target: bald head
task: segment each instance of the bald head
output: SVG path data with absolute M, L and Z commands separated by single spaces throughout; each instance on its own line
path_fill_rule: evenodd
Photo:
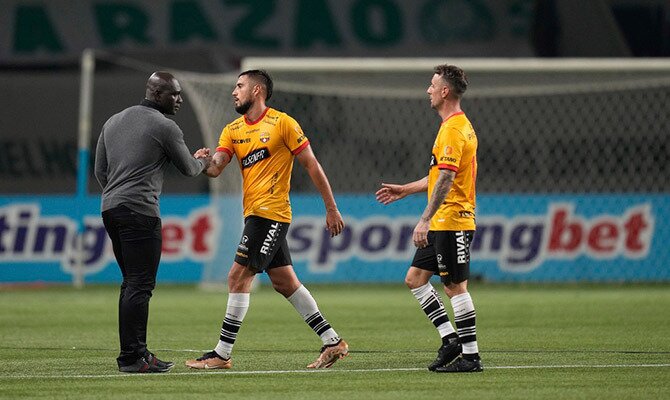
M 157 71 L 152 74 L 147 81 L 146 86 L 145 98 L 159 105 L 163 113 L 174 115 L 183 101 L 181 97 L 181 87 L 178 81 L 171 73 L 163 71 Z

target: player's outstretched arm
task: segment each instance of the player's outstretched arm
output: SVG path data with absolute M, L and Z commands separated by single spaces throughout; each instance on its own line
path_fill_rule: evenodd
M 213 155 L 208 167 L 203 171 L 205 175 L 213 178 L 218 177 L 231 160 L 231 158 L 226 152 L 218 151 Z
M 197 150 L 193 155 L 194 158 L 198 159 L 203 160 L 204 164 L 204 167 L 203 172 L 207 170 L 212 161 L 212 157 L 210 154 L 210 149 L 205 147 Z
M 322 197 L 326 210 L 326 226 L 332 237 L 340 234 L 344 227 L 344 222 L 336 204 L 330 184 L 320 164 L 316 158 L 309 144 L 296 157 L 300 163 L 308 173 L 312 181 Z
M 427 191 L 428 183 L 427 176 L 419 180 L 402 185 L 382 183 L 381 188 L 376 193 L 376 197 L 377 201 L 385 205 L 390 204 L 390 203 L 401 199 L 407 196 L 415 193 Z

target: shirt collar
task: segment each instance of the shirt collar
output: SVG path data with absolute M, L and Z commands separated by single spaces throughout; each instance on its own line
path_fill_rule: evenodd
M 164 114 L 165 114 L 164 110 L 156 103 L 152 101 L 147 99 L 143 99 L 140 104 L 140 105 L 145 106 L 152 108 L 153 108 Z

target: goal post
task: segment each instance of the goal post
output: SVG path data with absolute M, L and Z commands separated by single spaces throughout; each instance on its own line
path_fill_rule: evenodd
M 83 245 L 84 219 L 83 210 L 83 204 L 88 193 L 89 161 L 91 152 L 90 147 L 93 95 L 93 85 L 95 69 L 95 54 L 93 49 L 85 49 L 82 53 L 80 63 L 81 72 L 80 77 L 79 109 L 78 116 L 77 147 L 77 171 L 76 198 L 78 214 L 77 219 L 78 225 L 76 243 L 77 248 L 72 275 L 72 283 L 75 288 L 80 288 L 84 286 Z
M 199 285 L 202 289 L 219 291 L 225 290 L 227 283 L 227 274 L 234 259 L 237 242 L 241 236 L 243 228 L 242 188 L 241 173 L 237 163 L 234 159 L 216 179 L 209 179 L 209 185 L 210 205 L 216 212 L 221 227 L 215 254 L 211 260 L 204 262 L 201 280 Z M 211 74 L 196 73 L 184 71 L 178 71 L 174 74 L 179 80 L 192 105 L 202 132 L 203 139 L 207 146 L 214 150 L 218 144 L 219 136 L 224 126 L 238 117 L 234 110 L 231 92 L 237 80 L 237 73 Z

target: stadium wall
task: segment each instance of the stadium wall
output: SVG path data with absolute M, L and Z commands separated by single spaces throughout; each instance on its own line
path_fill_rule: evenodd
M 670 227 L 660 222 L 670 219 L 670 195 L 482 195 L 478 197 L 478 233 L 472 245 L 472 278 L 500 282 L 602 282 L 670 281 Z M 413 254 L 411 238 L 415 222 L 426 201 L 423 196 L 416 196 L 388 206 L 379 205 L 372 195 L 338 195 L 338 203 L 348 226 L 342 235 L 331 239 L 324 229 L 321 199 L 313 194 L 292 196 L 295 217 L 288 235 L 296 271 L 304 282 L 401 282 Z M 99 196 L 89 196 L 84 204 L 76 205 L 74 196 L 0 196 L 0 283 L 66 283 L 71 281 L 75 256 L 74 245 L 80 206 L 84 211 L 86 228 L 83 238 L 85 281 L 89 283 L 118 283 L 120 278 L 99 213 Z M 230 264 L 230 259 L 213 260 L 225 249 L 234 250 L 238 237 L 226 234 L 226 222 L 212 205 L 208 196 L 164 195 L 162 201 L 164 243 L 159 278 L 162 282 L 195 283 L 200 280 L 204 265 L 211 262 Z

